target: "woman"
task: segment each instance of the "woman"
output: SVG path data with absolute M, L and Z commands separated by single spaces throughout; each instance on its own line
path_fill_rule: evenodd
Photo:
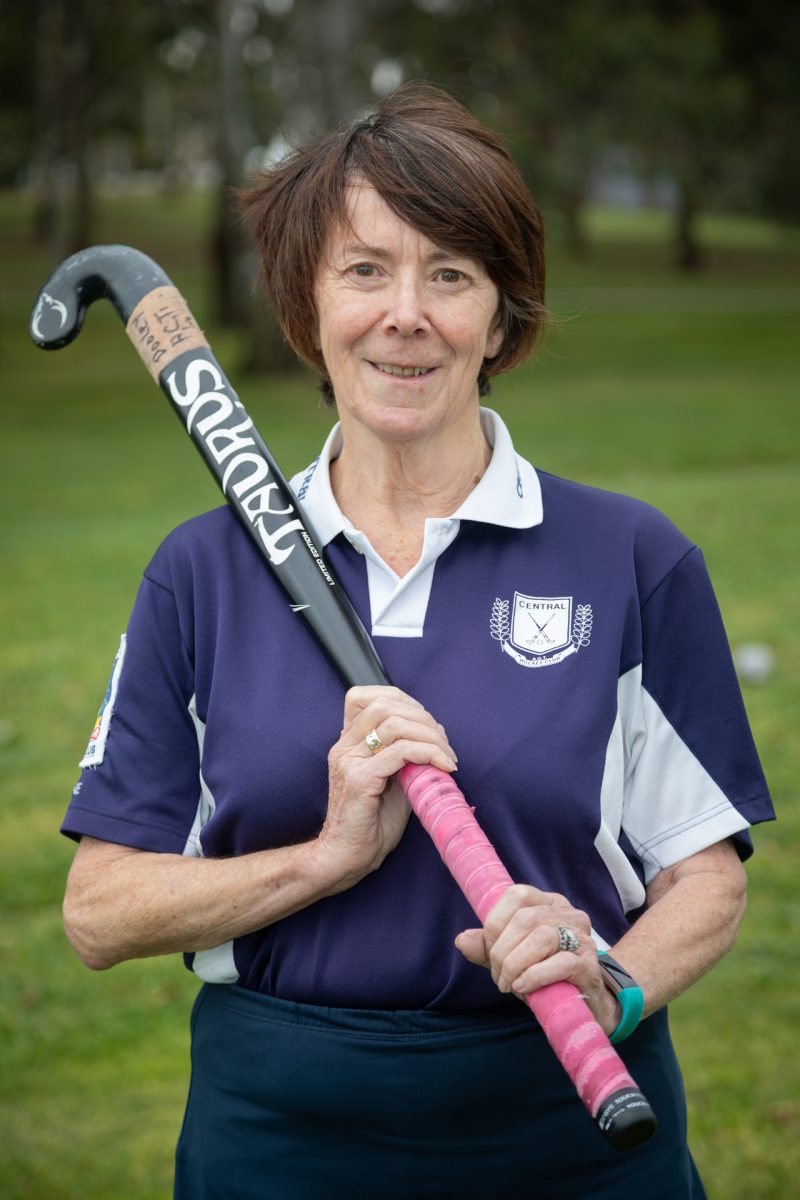
M 478 406 L 491 377 L 523 360 L 544 321 L 540 216 L 503 144 L 440 90 L 412 85 L 387 98 L 374 116 L 288 157 L 244 197 L 268 287 L 287 338 L 318 372 L 339 419 L 316 462 L 293 481 L 328 558 L 372 633 L 395 688 L 353 688 L 345 697 L 332 671 L 225 508 L 189 522 L 167 538 L 145 573 L 89 760 L 63 826 L 79 843 L 64 905 L 68 935 L 89 967 L 181 950 L 204 984 L 193 1015 L 193 1080 L 177 1157 L 176 1197 L 500 1197 L 703 1197 L 686 1142 L 682 1087 L 668 1035 L 665 1007 L 732 947 L 743 910 L 749 826 L 772 815 L 713 596 L 697 549 L 650 507 L 539 473 L 516 454 L 500 417 Z M 532 1018 L 515 997 L 562 978 L 576 983 L 656 1110 L 660 1129 L 648 1144 L 622 1157 L 601 1140 Z M 453 770 L 510 873 L 519 880 L 479 929 L 393 781 L 407 761 Z M 621 993 L 597 953 L 610 949 L 623 968 Z

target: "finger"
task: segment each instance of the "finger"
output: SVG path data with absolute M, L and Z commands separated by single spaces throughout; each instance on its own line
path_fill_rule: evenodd
M 358 748 L 359 752 L 376 753 L 369 744 L 367 738 L 370 733 L 377 737 L 382 744 L 383 749 L 401 740 L 424 742 L 441 746 L 453 760 L 457 761 L 455 754 L 440 726 L 430 721 L 426 721 L 398 713 L 394 713 L 385 719 L 372 726 L 362 738 L 355 740 L 355 729 L 353 746 Z
M 575 953 L 575 951 L 562 951 L 560 929 L 567 929 L 577 940 L 578 946 L 593 945 L 590 922 L 586 914 L 565 903 L 525 905 L 513 912 L 505 926 L 490 944 L 490 960 L 493 978 L 502 991 L 512 990 L 513 981 L 529 962 L 537 962 L 561 952 Z
M 558 951 L 534 963 L 529 964 L 510 980 L 510 990 L 516 994 L 524 996 L 549 984 L 562 981 L 572 982 L 582 994 L 587 995 L 597 983 L 595 976 L 599 970 L 596 965 L 596 952 L 592 947 L 591 951 L 581 952 Z
M 493 979 L 501 991 L 508 992 L 515 978 L 533 963 L 537 963 L 552 955 L 558 947 L 558 936 L 551 924 L 542 923 L 541 906 L 522 909 L 515 913 L 499 937 L 489 948 L 490 967 Z
M 455 946 L 469 961 L 477 965 L 485 967 L 489 966 L 488 952 L 484 935 L 483 929 L 468 929 L 459 934 L 455 940 Z
M 597 950 L 587 918 L 581 923 L 579 918 L 585 918 L 585 914 L 573 909 L 571 926 L 559 925 L 554 926 L 538 925 L 527 940 L 520 940 L 515 947 L 506 954 L 502 962 L 500 982 L 511 990 L 517 992 L 543 985 L 552 978 L 578 980 L 592 986 L 603 983 L 597 960 Z M 561 937 L 564 929 L 578 941 L 575 949 L 565 947 Z
M 554 924 L 558 922 L 552 911 L 546 911 L 555 905 L 556 901 L 562 899 L 558 894 L 546 892 L 531 885 L 518 885 L 509 886 L 489 913 L 484 924 L 484 928 L 488 938 L 493 943 L 500 937 L 509 922 L 517 912 L 525 908 L 541 909 L 539 920 L 547 920 Z
M 383 794 L 392 778 L 408 763 L 433 766 L 449 774 L 456 769 L 456 763 L 438 743 L 400 739 L 375 754 L 362 747 L 351 748 L 343 750 L 340 744 L 334 745 L 328 755 L 329 777 L 335 794 L 359 794 L 378 798 Z
M 432 723 L 444 734 L 444 729 L 417 699 L 394 687 L 365 686 L 350 688 L 345 697 L 344 728 L 357 721 L 363 726 L 373 724 L 395 711 L 409 713 Z
M 360 755 L 372 754 L 399 740 L 435 742 L 441 745 L 451 759 L 457 762 L 457 755 L 450 744 L 443 726 L 420 706 L 410 706 L 403 701 L 378 697 L 356 715 L 352 722 L 344 728 L 337 744 L 344 752 L 357 748 Z M 376 738 L 380 744 L 375 748 L 373 744 Z
M 408 763 L 419 765 L 430 765 L 448 773 L 456 771 L 457 765 L 453 757 L 438 743 L 404 739 L 399 739 L 376 754 L 370 754 L 364 759 L 359 759 L 364 765 L 367 772 L 373 772 L 387 780 Z
M 411 704 L 402 699 L 383 697 L 377 697 L 367 706 L 356 713 L 351 720 L 345 720 L 340 740 L 347 745 L 355 745 L 362 741 L 368 732 L 381 726 L 394 716 L 410 722 L 421 724 L 440 731 L 443 735 L 441 728 L 431 715 L 420 706 Z
M 408 694 L 393 686 L 369 685 L 350 687 L 345 696 L 345 726 L 349 723 L 367 706 L 377 700 L 383 700 L 393 702 L 404 702 L 412 707 L 423 709 L 422 705 Z
M 535 909 L 538 914 L 537 923 L 555 926 L 561 924 L 571 929 L 580 937 L 592 937 L 591 921 L 586 913 L 577 909 L 560 893 L 546 892 L 529 885 L 515 885 L 506 891 L 487 917 L 484 928 L 492 941 L 496 940 L 517 912 L 529 907 Z

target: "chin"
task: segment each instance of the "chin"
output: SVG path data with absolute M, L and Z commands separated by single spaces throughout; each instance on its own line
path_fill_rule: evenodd
M 385 398 L 380 402 L 374 402 L 354 414 L 361 424 L 377 437 L 390 441 L 411 441 L 417 439 L 423 439 L 435 433 L 442 424 L 442 415 L 428 399 L 410 398 L 401 398 L 393 402 Z
M 390 440 L 412 440 L 419 437 L 423 437 L 430 432 L 430 422 L 428 414 L 412 408 L 394 406 L 372 414 L 364 423 L 375 435 Z

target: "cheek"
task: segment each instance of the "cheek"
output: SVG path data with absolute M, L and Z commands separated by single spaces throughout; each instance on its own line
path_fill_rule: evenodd
M 450 338 L 450 344 L 457 352 L 460 359 L 471 368 L 476 363 L 480 364 L 484 358 L 492 354 L 492 347 L 494 340 L 494 336 L 488 333 L 486 326 L 482 320 L 466 320 L 456 326 L 451 327 Z
M 483 359 L 495 355 L 503 339 L 502 331 L 496 329 L 499 300 L 492 296 L 478 298 L 458 312 L 452 311 L 448 314 L 446 339 L 459 358 L 472 369 L 474 362 L 481 363 Z
M 321 348 L 341 352 L 351 347 L 370 330 L 374 321 L 374 315 L 369 308 L 361 303 L 344 299 L 339 302 L 335 302 L 326 309 L 319 322 L 319 336 Z

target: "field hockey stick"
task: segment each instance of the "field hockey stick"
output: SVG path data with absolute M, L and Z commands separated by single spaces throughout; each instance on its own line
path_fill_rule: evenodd
M 348 686 L 390 682 L 366 630 L 324 559 L 300 504 L 211 352 L 186 303 L 159 266 L 142 253 L 126 246 L 95 246 L 72 256 L 57 269 L 39 293 L 30 322 L 31 339 L 42 349 L 57 349 L 69 343 L 80 331 L 87 306 L 101 296 L 111 300 L 152 377 L 159 383 L 248 534 L 287 593 L 293 611 L 300 612 Z M 624 1150 L 646 1141 L 656 1126 L 652 1110 L 575 986 L 562 981 L 543 987 L 524 997 L 598 1127 L 614 1147 Z M 400 773 L 400 784 L 411 806 L 482 923 L 512 881 L 454 781 L 447 774 L 429 766 L 406 765 Z

